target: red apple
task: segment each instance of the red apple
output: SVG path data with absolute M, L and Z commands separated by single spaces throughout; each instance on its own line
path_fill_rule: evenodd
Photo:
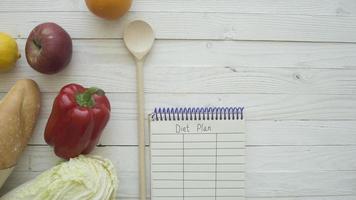
M 71 38 L 67 32 L 63 28 L 58 25 L 54 23 L 44 23 L 35 27 L 31 32 L 27 40 L 25 49 L 26 53 L 26 57 L 27 61 L 32 68 L 39 72 L 47 74 L 53 74 L 61 70 L 68 65 L 71 59 L 72 55 L 72 42 Z

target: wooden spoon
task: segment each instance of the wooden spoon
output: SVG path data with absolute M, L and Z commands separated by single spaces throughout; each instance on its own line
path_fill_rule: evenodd
M 130 23 L 124 32 L 124 41 L 127 47 L 135 59 L 136 65 L 137 93 L 137 106 L 139 118 L 138 119 L 139 146 L 139 166 L 140 188 L 140 200 L 146 200 L 146 184 L 145 161 L 145 137 L 144 128 L 145 124 L 144 103 L 144 94 L 143 73 L 143 69 L 144 59 L 151 49 L 153 45 L 155 38 L 153 30 L 150 25 L 143 21 L 139 20 Z

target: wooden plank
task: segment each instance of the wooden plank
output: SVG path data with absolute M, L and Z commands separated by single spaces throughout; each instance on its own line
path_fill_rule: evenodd
M 147 95 L 147 102 L 146 113 L 152 112 L 153 108 L 160 105 L 175 106 L 184 106 L 181 102 L 192 102 L 186 106 L 207 105 L 236 105 L 236 102 L 241 102 L 241 105 L 247 106 L 245 116 L 248 120 L 248 127 L 251 131 L 248 142 L 249 145 L 340 145 L 344 144 L 351 145 L 355 145 L 355 134 L 353 121 L 335 122 L 307 122 L 293 121 L 302 119 L 323 120 L 355 120 L 355 111 L 354 96 L 303 96 L 295 97 L 292 95 L 191 95 L 152 95 Z M 137 145 L 136 134 L 136 110 L 134 102 L 135 97 L 134 94 L 121 94 L 113 93 L 108 95 L 112 102 L 112 116 L 107 128 L 103 134 L 102 145 Z M 46 144 L 43 140 L 43 133 L 46 121 L 50 112 L 52 102 L 56 94 L 52 93 L 44 93 L 42 99 L 43 101 L 40 119 L 33 138 L 30 144 Z M 274 122 L 269 120 L 293 120 L 284 122 Z M 267 122 L 255 120 L 268 120 Z
M 200 0 L 196 1 L 186 0 L 167 0 L 163 1 L 155 0 L 135 0 L 130 11 L 144 11 L 167 12 L 219 12 L 242 13 L 255 13 L 278 14 L 290 14 L 313 15 L 356 15 L 356 3 L 352 0 L 321 0 L 317 1 L 303 0 L 296 1 L 290 0 L 277 1 L 273 0 L 243 0 L 239 1 L 233 0 L 206 1 Z M 52 0 L 37 0 L 32 2 L 19 0 L 2 0 L 0 3 L 0 11 L 9 11 L 13 12 L 26 11 L 87 11 L 84 1 L 62 0 L 54 3 Z
M 248 199 L 269 200 L 273 199 L 284 200 L 297 199 L 324 200 L 335 199 L 350 200 L 354 197 L 353 192 L 355 175 L 354 172 L 336 171 L 338 172 L 310 172 L 288 173 L 279 172 L 277 173 L 247 173 L 248 178 L 247 193 Z M 134 199 L 138 198 L 138 177 L 135 172 L 125 172 L 121 171 L 120 180 L 121 183 L 118 194 L 118 199 Z M 24 182 L 31 179 L 40 174 L 39 172 L 19 172 L 15 171 L 2 189 L 2 193 L 4 193 Z
M 356 146 L 356 129 L 354 121 L 253 121 L 251 120 L 246 122 L 248 133 L 247 145 L 252 146 L 340 146 L 344 145 L 351 146 Z M 137 122 L 134 120 L 129 120 L 111 119 L 103 133 L 99 145 L 138 145 L 137 138 Z M 44 117 L 39 120 L 31 141 L 29 143 L 33 145 L 40 144 L 46 144 L 43 138 L 44 131 L 47 119 Z M 145 144 L 149 145 L 148 133 Z
M 355 156 L 356 150 L 356 146 L 247 146 L 247 160 L 246 168 L 247 172 L 256 172 L 260 173 L 269 172 L 284 172 L 288 173 L 303 172 L 316 172 L 339 171 L 356 171 L 356 160 Z M 51 167 L 51 166 L 60 160 L 53 153 L 52 147 L 44 146 L 29 146 L 18 163 L 17 171 L 26 171 L 39 172 Z M 136 166 L 131 161 L 125 164 L 121 163 L 129 158 L 135 157 L 137 152 L 138 146 L 108 146 L 106 147 L 97 147 L 94 153 L 110 158 L 121 170 L 136 169 Z M 147 155 L 149 155 L 149 148 L 147 148 Z M 43 157 L 49 158 L 44 160 Z
M 332 195 L 330 196 L 326 195 L 322 195 L 320 196 L 300 196 L 282 197 L 247 197 L 247 200 L 354 200 L 356 197 L 355 195 Z
M 335 95 L 296 96 L 292 95 L 232 95 L 220 94 L 200 95 L 192 94 L 188 95 L 180 94 L 172 95 L 156 94 L 149 94 L 145 96 L 147 101 L 146 108 L 146 113 L 152 112 L 154 107 L 161 106 L 211 106 L 236 105 L 238 101 L 240 105 L 245 105 L 246 109 L 245 116 L 248 120 L 248 128 L 250 133 L 248 144 L 251 145 L 337 145 L 341 144 L 356 145 L 354 121 L 330 122 L 333 120 L 355 120 L 355 96 L 343 95 L 339 96 Z M 136 114 L 135 95 L 123 93 L 109 93 L 108 95 L 112 105 L 112 116 L 104 135 L 101 144 L 106 145 L 137 145 L 136 134 Z M 42 107 L 39 122 L 32 140 L 30 144 L 45 144 L 43 140 L 43 133 L 47 119 L 50 113 L 56 93 L 42 93 Z M 307 121 L 294 121 L 303 119 L 310 120 L 327 120 L 326 122 L 320 121 L 311 122 Z M 269 120 L 289 120 L 282 122 Z M 0 96 L 5 95 L 2 92 Z
M 356 150 L 356 146 L 311 146 L 307 147 L 297 146 L 262 146 L 258 147 L 254 146 L 247 146 L 247 164 L 246 168 L 248 172 L 256 172 L 260 173 L 267 172 L 286 172 L 290 173 L 311 171 L 309 172 L 345 171 L 356 171 L 356 159 L 354 155 Z M 39 172 L 45 170 L 58 162 L 59 160 L 54 154 L 52 148 L 47 146 L 29 146 L 18 163 L 17 171 L 25 172 L 26 171 Z M 130 160 L 128 159 L 120 159 L 123 157 L 135 157 L 138 147 L 136 146 L 111 146 L 107 147 L 97 147 L 94 153 L 110 158 L 115 164 L 120 165 L 119 169 L 125 170 L 132 169 L 136 169 L 136 166 L 130 161 L 124 164 L 119 162 L 122 160 Z M 43 157 L 47 157 L 49 159 L 43 159 Z
M 248 170 L 247 175 L 247 195 L 250 197 L 274 197 L 313 196 L 352 195 L 354 190 L 356 176 L 354 171 L 348 171 L 338 170 L 341 165 L 347 168 L 352 165 L 355 168 L 354 148 L 352 149 L 353 153 L 340 154 L 340 155 L 333 153 L 333 147 L 329 147 L 330 159 L 325 159 L 324 154 L 325 149 L 319 149 L 320 153 L 314 154 L 312 150 L 310 155 L 315 155 L 314 159 L 310 156 L 305 156 L 309 163 L 308 166 L 303 167 L 300 171 L 289 171 L 296 168 L 292 165 L 298 165 L 298 159 L 290 158 L 280 159 L 278 154 L 274 160 L 266 161 L 271 163 L 276 162 L 274 166 L 278 171 L 267 171 L 261 172 L 253 170 Z M 138 197 L 137 156 L 137 147 L 104 147 L 96 149 L 95 154 L 104 156 L 112 160 L 117 169 L 121 183 L 120 186 L 119 197 Z M 19 166 L 15 171 L 3 189 L 4 192 L 37 175 L 42 171 L 56 164 L 59 160 L 48 147 L 29 147 L 22 157 L 18 164 Z M 320 167 L 319 159 L 323 160 L 323 164 L 331 167 L 332 171 L 317 171 Z M 272 159 L 269 157 L 260 157 L 256 154 L 247 158 L 254 159 L 258 162 L 262 160 Z M 295 156 L 295 152 L 287 151 L 291 153 L 290 157 Z M 334 164 L 342 160 L 347 163 Z M 257 150 L 252 147 L 248 152 Z M 258 168 L 264 170 L 264 166 L 258 166 Z M 283 160 L 286 164 L 280 165 Z M 270 170 L 274 167 L 267 167 Z M 282 147 L 273 147 L 277 149 Z M 348 151 L 345 148 L 344 152 Z M 43 159 L 45 157 L 49 159 Z M 279 167 L 284 166 L 284 168 Z
M 119 197 L 138 197 L 138 171 L 137 167 L 138 165 L 138 161 L 136 157 L 138 157 L 137 148 L 124 147 L 120 147 L 114 148 L 96 148 L 95 154 L 103 156 L 110 159 L 116 167 L 120 183 Z M 22 183 L 33 178 L 38 175 L 43 171 L 50 168 L 54 165 L 58 163 L 60 159 L 54 155 L 53 151 L 48 147 L 43 146 L 41 147 L 29 147 L 23 155 L 21 159 L 18 163 L 18 166 L 15 171 L 10 178 L 10 179 L 2 189 L 2 193 L 0 195 L 6 192 Z
M 262 146 L 258 147 L 254 146 L 249 146 L 247 149 L 247 164 L 246 169 L 250 172 L 291 172 L 291 173 L 303 171 L 331 171 L 335 170 L 342 171 L 356 171 L 356 160 L 355 156 L 356 148 L 355 146 L 309 146 L 305 147 L 301 146 Z
M 232 106 L 241 105 L 246 107 L 244 115 L 245 119 L 250 120 L 356 120 L 356 104 L 354 103 L 356 99 L 356 95 L 296 95 L 242 94 L 146 94 L 146 112 L 147 114 L 153 111 L 155 107 L 175 107 L 218 106 Z M 107 93 L 108 97 L 112 103 L 112 119 L 127 120 L 132 120 L 136 119 L 136 114 L 135 93 Z M 57 94 L 53 93 L 44 93 L 42 96 L 43 103 L 40 117 L 46 120 L 49 115 L 53 100 Z M 5 93 L 0 93 L 1 97 Z
M 354 200 L 356 197 L 355 195 L 333 195 L 329 196 L 325 195 L 320 195 L 322 196 L 300 196 L 282 197 L 246 197 L 246 200 Z M 116 199 L 125 200 L 139 200 L 139 198 L 127 198 L 123 197 L 125 198 L 118 198 Z M 147 197 L 147 200 L 151 199 L 148 197 Z
M 261 145 L 291 145 L 300 146 L 304 145 L 309 146 L 324 145 L 329 146 L 356 145 L 356 129 L 354 121 L 247 121 L 248 139 L 248 145 L 258 146 Z
M 158 41 L 145 67 L 145 88 L 148 93 L 232 93 L 317 94 L 354 94 L 356 90 L 356 59 L 353 55 L 356 50 L 356 44 L 311 44 L 305 43 L 294 45 L 287 43 L 274 43 L 238 42 L 234 41 L 220 42 L 187 41 L 182 43 L 177 41 Z M 17 68 L 9 73 L 0 74 L 0 91 L 7 92 L 16 79 L 28 77 L 37 80 L 43 92 L 57 92 L 62 85 L 71 82 L 77 82 L 86 85 L 99 85 L 109 92 L 135 92 L 135 76 L 133 59 L 129 55 L 121 41 L 111 40 L 75 40 L 74 54 L 72 62 L 65 70 L 53 76 L 45 76 L 35 71 L 27 65 L 24 51 L 25 41 L 20 39 L 19 44 L 23 57 L 19 62 Z
M 350 95 L 355 94 L 356 88 L 356 68 L 343 70 L 339 69 L 308 69 L 274 68 L 224 67 L 178 67 L 174 66 L 158 67 L 145 67 L 145 92 L 150 93 L 186 93 L 205 94 L 209 93 L 242 94 L 295 94 L 300 95 L 331 94 Z M 72 65 L 56 76 L 48 76 L 40 74 L 27 66 L 21 66 L 9 73 L 0 75 L 0 91 L 5 92 L 14 84 L 14 80 L 25 78 L 30 78 L 36 80 L 41 87 L 43 92 L 56 92 L 63 86 L 68 83 L 80 83 L 87 86 L 96 85 L 104 88 L 106 92 L 135 92 L 136 88 L 135 81 L 134 67 L 130 64 L 122 67 L 114 66 L 101 66 L 99 69 L 97 65 L 93 64 L 88 66 Z
M 183 67 L 223 67 L 227 66 L 234 67 L 258 67 L 307 68 L 327 68 L 354 69 L 356 65 L 356 60 L 354 53 L 356 50 L 356 44 L 322 43 L 268 42 L 238 41 L 217 41 L 211 40 L 207 41 L 197 40 L 156 40 L 150 56 L 147 58 L 145 66 L 149 68 L 178 66 Z M 74 53 L 72 62 L 73 66 L 88 66 L 92 65 L 101 66 L 114 66 L 118 68 L 122 68 L 126 66 L 132 66 L 133 62 L 122 40 L 94 40 L 74 40 Z M 24 55 L 25 40 L 19 40 L 19 44 L 23 55 Z M 19 65 L 23 66 L 27 65 L 26 59 L 21 59 Z
M 39 12 L 35 15 L 30 12 L 10 13 L 12 12 L 1 12 L 0 19 L 13 19 L 1 21 L 0 29 L 8 33 L 21 38 L 25 38 L 34 27 L 41 22 L 48 21 L 56 22 L 67 30 L 73 38 L 121 38 L 123 30 L 129 21 L 136 19 L 141 19 L 146 21 L 151 24 L 155 31 L 157 39 L 204 39 L 227 40 L 266 40 L 289 41 L 337 42 L 356 42 L 356 16 L 321 16 L 299 15 L 284 15 L 278 14 L 274 15 L 260 14 L 209 13 L 181 13 L 147 12 L 130 12 L 118 22 L 103 21 L 87 12 Z
M 283 197 L 292 197 L 297 196 L 301 197 L 308 196 L 317 196 L 322 195 L 326 196 L 339 195 L 354 196 L 355 180 L 356 176 L 354 171 L 335 171 L 321 172 L 317 171 L 315 172 L 299 172 L 291 173 L 287 172 L 265 173 L 248 173 L 247 176 L 248 181 L 246 186 L 247 190 L 247 195 L 250 197 L 274 197 L 278 196 Z
M 251 197 L 246 197 L 246 200 L 307 200 L 305 199 L 310 200 L 354 200 L 356 197 L 356 196 L 352 195 L 341 195 L 337 196 L 333 195 L 331 196 L 327 196 L 323 195 L 325 196 L 305 196 L 297 197 L 299 196 L 285 197 L 255 197 L 257 198 Z M 118 198 L 116 199 L 125 200 L 140 200 L 137 198 L 127 198 L 123 197 L 125 198 Z M 147 200 L 151 199 L 148 197 L 147 197 Z

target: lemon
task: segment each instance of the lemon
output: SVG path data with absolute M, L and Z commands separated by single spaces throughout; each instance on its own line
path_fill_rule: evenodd
M 10 36 L 4 33 L 1 33 L 0 31 L 0 72 L 5 72 L 10 70 L 14 67 L 16 62 L 20 57 L 20 56 L 17 44 L 15 40 Z

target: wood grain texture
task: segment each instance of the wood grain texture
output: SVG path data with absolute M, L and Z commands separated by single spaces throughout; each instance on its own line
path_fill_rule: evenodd
M 248 144 L 253 145 L 356 145 L 356 139 L 354 122 L 356 119 L 356 108 L 354 102 L 356 97 L 352 95 L 282 95 L 270 95 L 262 94 L 258 95 L 246 94 L 147 94 L 146 97 L 146 113 L 152 112 L 155 107 L 162 106 L 174 107 L 179 106 L 224 106 L 228 105 L 235 106 L 237 101 L 241 105 L 246 106 L 245 116 L 248 121 L 249 140 Z M 109 93 L 108 96 L 112 103 L 112 112 L 110 121 L 104 135 L 108 135 L 102 139 L 101 144 L 106 145 L 137 145 L 135 122 L 137 114 L 135 102 L 135 94 L 131 93 Z M 52 107 L 53 100 L 57 94 L 55 93 L 42 93 L 42 107 L 39 121 L 37 126 L 31 144 L 45 144 L 42 137 L 44 128 Z M 309 120 L 307 121 L 295 121 L 297 120 Z M 0 97 L 5 95 L 0 93 Z M 339 120 L 334 122 L 331 120 Z
M 291 0 L 243 0 L 239 1 L 233 0 L 206 1 L 202 0 L 193 1 L 189 0 L 167 0 L 163 1 L 157 0 L 135 0 L 130 11 L 144 11 L 167 12 L 218 12 L 241 13 L 253 13 L 276 14 L 291 14 L 314 15 L 356 15 L 356 3 L 352 0 L 301 0 L 297 1 Z M 2 0 L 0 3 L 0 11 L 14 12 L 25 11 L 87 11 L 84 1 L 63 0 L 55 2 L 48 0 L 25 1 L 21 0 Z
M 0 25 L 0 29 L 17 37 L 26 38 L 30 32 L 35 26 L 44 21 L 49 21 L 57 23 L 67 30 L 73 38 L 122 38 L 122 33 L 125 26 L 131 21 L 137 19 L 141 19 L 146 21 L 151 24 L 155 31 L 157 39 L 194 39 L 235 40 L 261 40 L 284 41 L 302 41 L 325 42 L 356 42 L 356 16 L 320 16 L 298 15 L 284 15 L 278 14 L 274 15 L 260 14 L 211 13 L 180 13 L 158 12 L 130 12 L 118 22 L 104 21 L 87 12 L 39 12 L 34 15 L 32 12 L 15 13 L 11 12 L 0 12 L 0 19 L 12 19 L 2 21 Z
M 304 172 L 314 172 L 343 171 L 356 171 L 356 160 L 353 158 L 355 154 L 356 148 L 355 146 L 247 146 L 247 172 L 283 172 L 287 173 Z M 356 183 L 354 183 L 355 187 Z
M 308 148 L 292 147 L 248 147 L 248 165 L 247 175 L 248 179 L 247 184 L 247 195 L 250 197 L 284 197 L 288 195 L 295 196 L 300 196 L 353 195 L 353 190 L 355 186 L 355 173 L 356 163 L 351 161 L 356 149 L 355 147 L 346 148 L 336 147 L 312 147 Z M 95 150 L 95 154 L 104 156 L 112 160 L 119 172 L 120 184 L 119 197 L 124 197 L 137 198 L 138 194 L 137 185 L 137 161 L 137 147 L 102 147 Z M 19 181 L 24 181 L 29 180 L 43 171 L 58 163 L 59 159 L 54 157 L 52 150 L 48 147 L 29 147 L 20 160 L 19 165 L 2 191 L 5 192 L 17 185 Z M 272 163 L 279 159 L 279 164 Z M 306 153 L 310 154 L 304 158 L 302 157 Z M 322 170 L 320 170 L 320 166 L 323 166 Z M 271 159 L 274 154 L 275 158 Z
M 277 94 L 314 95 L 318 94 L 323 95 L 331 94 L 350 95 L 354 94 L 356 90 L 356 73 L 356 69 L 346 69 L 342 70 L 326 69 L 302 69 L 280 68 L 267 68 L 233 67 L 228 66 L 222 67 L 183 67 L 171 66 L 163 67 L 147 66 L 145 69 L 145 93 L 184 93 L 205 94 L 213 93 L 236 94 Z M 107 92 L 131 93 L 135 91 L 135 75 L 131 65 L 119 66 L 107 66 L 103 65 L 99 68 L 94 64 L 89 64 L 84 66 L 73 65 L 58 74 L 56 78 L 49 77 L 45 77 L 27 66 L 20 66 L 15 70 L 8 74 L 4 74 L 0 75 L 0 91 L 5 92 L 13 84 L 13 80 L 24 78 L 30 78 L 36 80 L 41 86 L 42 92 L 57 92 L 64 84 L 76 82 L 88 86 L 97 86 L 102 88 Z
M 330 120 L 356 120 L 356 104 L 352 103 L 356 100 L 356 95 L 286 95 L 264 94 L 146 94 L 146 103 L 145 111 L 147 114 L 153 111 L 155 107 L 170 107 L 223 106 L 235 106 L 244 105 L 246 109 L 244 116 L 246 120 Z M 108 93 L 107 95 L 111 102 L 112 109 L 111 116 L 111 120 L 136 120 L 137 113 L 136 109 L 134 93 Z M 45 120 L 48 117 L 52 106 L 53 100 L 57 94 L 55 93 L 43 93 L 42 96 L 43 103 L 40 118 Z M 0 93 L 2 97 L 5 93 Z
M 354 185 L 356 177 L 354 171 L 349 172 L 345 171 L 336 171 L 332 172 L 299 172 L 295 173 L 285 172 L 272 172 L 258 173 L 248 172 L 247 176 L 249 180 L 247 187 L 247 199 L 295 199 L 293 198 L 302 199 L 339 199 L 337 198 L 343 199 L 352 200 L 355 195 L 353 194 L 355 185 Z M 137 199 L 138 197 L 137 186 L 137 171 L 127 171 L 119 170 L 123 173 L 119 177 L 121 181 L 120 188 L 118 194 L 118 199 Z M 15 171 L 10 178 L 4 187 L 3 192 L 8 191 L 20 182 L 24 182 L 31 179 L 40 174 L 40 172 L 19 172 Z
M 133 19 L 144 19 L 154 27 L 158 39 L 146 63 L 145 74 L 146 113 L 151 112 L 154 107 L 169 106 L 220 106 L 245 105 L 248 132 L 247 149 L 247 200 L 356 200 L 356 124 L 356 1 L 352 0 L 203 0 L 135 0 L 129 14 L 119 21 L 108 22 L 96 17 L 88 11 L 83 0 L 36 0 L 32 1 L 16 0 L 0 0 L 0 20 L 0 31 L 9 33 L 17 38 L 22 56 L 16 69 L 6 74 L 0 74 L 0 98 L 4 95 L 16 80 L 27 77 L 35 80 L 41 85 L 43 104 L 39 122 L 29 146 L 10 179 L 2 189 L 1 194 L 48 169 L 60 161 L 43 140 L 43 131 L 56 93 L 64 84 L 75 82 L 90 86 L 97 86 L 107 91 L 113 107 L 112 117 L 94 154 L 110 158 L 117 168 L 120 178 L 119 200 L 138 200 L 138 184 L 137 141 L 134 64 L 122 41 L 123 28 Z M 24 48 L 28 33 L 38 24 L 47 21 L 56 22 L 67 30 L 73 38 L 74 51 L 72 63 L 63 71 L 53 76 L 46 76 L 33 71 L 26 62 Z
M 247 195 L 253 197 L 274 197 L 279 196 L 283 197 L 290 196 L 297 196 L 301 197 L 306 196 L 312 196 L 310 194 L 327 196 L 346 195 L 350 196 L 354 195 L 355 181 L 356 179 L 354 171 L 346 171 L 324 172 L 297 172 L 293 173 L 287 172 L 265 173 L 247 174 Z
M 283 197 L 247 197 L 247 200 L 351 200 L 356 198 L 356 196 L 354 195 L 328 195 L 323 195 L 319 196 L 301 196 Z
M 355 121 L 297 121 L 293 120 L 283 121 L 247 121 L 248 136 L 247 145 L 252 146 L 356 146 L 356 132 Z M 111 146 L 116 145 L 138 145 L 137 136 L 137 124 L 136 120 L 128 120 L 112 119 L 104 131 L 99 144 Z M 46 118 L 41 118 L 38 123 L 33 136 L 29 143 L 32 145 L 42 145 L 46 144 L 43 138 L 44 130 L 47 120 Z M 149 139 L 147 134 L 146 137 L 146 145 L 149 145 Z
M 145 91 L 149 93 L 255 93 L 284 94 L 288 93 L 297 94 L 354 94 L 356 90 L 355 82 L 356 78 L 356 59 L 353 55 L 356 50 L 356 44 L 336 44 L 282 43 L 238 42 L 234 41 L 222 42 L 188 41 L 184 42 L 172 41 L 158 41 L 154 48 L 152 53 L 147 60 L 145 68 Z M 77 82 L 87 85 L 98 85 L 108 92 L 135 92 L 135 75 L 134 64 L 131 57 L 121 41 L 111 40 L 75 40 L 74 45 L 74 53 L 72 62 L 66 69 L 55 76 L 44 76 L 29 67 L 24 56 L 20 60 L 16 69 L 6 74 L 0 74 L 0 91 L 4 92 L 8 90 L 16 79 L 28 77 L 37 80 L 43 92 L 57 92 L 62 85 L 71 82 Z M 26 55 L 23 49 L 26 40 L 20 40 L 21 54 Z

